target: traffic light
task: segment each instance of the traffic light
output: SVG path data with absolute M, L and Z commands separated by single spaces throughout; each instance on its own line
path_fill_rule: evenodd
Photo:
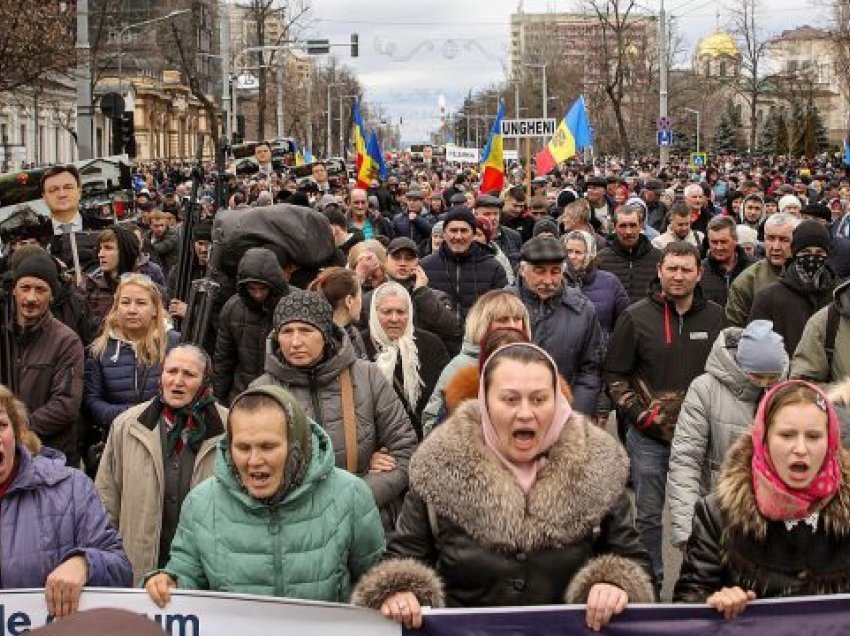
M 124 111 L 121 115 L 121 139 L 124 152 L 131 158 L 136 156 L 135 136 L 134 125 L 134 111 Z
M 110 119 L 112 126 L 111 154 L 115 155 L 122 154 L 123 150 L 123 140 L 124 136 L 123 127 L 123 117 L 114 117 Z
M 351 57 L 355 58 L 359 57 L 359 36 L 356 32 L 351 35 Z

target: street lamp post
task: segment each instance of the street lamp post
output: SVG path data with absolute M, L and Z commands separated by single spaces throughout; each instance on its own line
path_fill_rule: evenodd
M 686 107 L 682 109 L 687 112 L 694 113 L 696 116 L 696 152 L 699 153 L 700 151 L 700 113 L 698 110 Z
M 163 16 L 142 21 L 125 26 L 118 33 L 119 48 L 118 75 L 119 93 L 123 95 L 123 39 L 125 34 L 132 29 L 172 19 L 181 15 L 192 12 L 190 9 L 182 9 L 173 11 Z
M 542 71 L 542 117 L 547 120 L 548 117 L 548 94 L 547 69 L 546 63 L 540 64 L 524 63 L 524 66 L 531 68 L 540 68 Z
M 332 154 L 332 99 L 331 92 L 333 88 L 344 85 L 344 83 L 338 82 L 336 83 L 329 83 L 327 87 L 327 124 L 326 147 L 326 158 L 330 158 Z
M 340 154 L 345 160 L 345 130 L 343 125 L 344 119 L 344 105 L 346 99 L 355 99 L 360 96 L 353 94 L 347 95 L 339 95 L 339 114 L 340 128 L 339 132 L 340 148 Z

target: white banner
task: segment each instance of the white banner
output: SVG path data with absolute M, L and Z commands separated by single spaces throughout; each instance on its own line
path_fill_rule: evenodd
M 479 163 L 479 149 L 454 146 L 446 146 L 446 161 L 450 163 L 470 163 L 472 164 Z
M 80 610 L 100 608 L 119 608 L 148 616 L 170 636 L 258 636 L 298 634 L 313 634 L 317 636 L 401 636 L 401 626 L 382 617 L 378 612 L 346 605 L 281 599 L 271 597 L 174 590 L 172 600 L 166 608 L 160 609 L 153 604 L 144 590 L 99 589 L 89 588 L 81 595 Z M 3 590 L 0 594 L 0 636 L 16 636 L 46 624 L 48 619 L 43 590 Z
M 518 154 L 517 150 L 512 150 L 504 149 L 503 152 L 503 159 L 506 161 L 518 161 Z

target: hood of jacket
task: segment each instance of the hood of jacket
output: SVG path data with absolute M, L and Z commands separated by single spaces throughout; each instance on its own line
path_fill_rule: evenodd
M 410 461 L 410 485 L 438 514 L 458 525 L 477 543 L 487 548 L 527 551 L 567 546 L 592 532 L 622 495 L 628 472 L 628 460 L 622 446 L 611 436 L 592 425 L 585 417 L 575 413 L 569 418 L 559 439 L 548 454 L 549 461 L 539 474 L 536 482 L 526 496 L 514 477 L 484 444 L 479 407 L 475 399 L 461 404 L 448 420 L 426 437 Z
M 850 318 L 850 278 L 836 286 L 833 293 L 834 303 L 840 315 Z
M 69 469 L 66 465 L 65 457 L 62 453 L 46 448 L 44 453 L 34 457 L 28 450 L 18 443 L 15 450 L 17 467 L 15 479 L 9 487 L 7 494 L 37 489 L 44 486 L 52 486 L 70 477 Z
M 117 272 L 119 275 L 134 271 L 136 269 L 141 252 L 141 248 L 135 234 L 131 231 L 117 225 L 111 228 L 116 237 L 119 254 L 119 260 Z
M 705 371 L 726 387 L 739 401 L 748 403 L 757 404 L 762 397 L 763 389 L 750 382 L 746 375 L 737 363 L 735 356 L 743 329 L 738 327 L 729 327 L 722 330 L 716 339 L 706 360 Z M 788 366 L 788 356 L 784 353 L 786 371 Z
M 247 293 L 246 284 L 252 282 L 265 284 L 269 286 L 270 290 L 269 296 L 263 306 L 273 311 L 279 299 L 288 293 L 288 285 L 284 277 L 276 256 L 272 251 L 265 248 L 251 248 L 245 252 L 238 265 L 237 276 L 238 289 L 241 297 L 249 306 L 259 308 L 255 300 Z
M 265 371 L 285 385 L 309 387 L 311 382 L 323 386 L 329 385 L 336 380 L 343 369 L 352 365 L 358 358 L 349 336 L 339 329 L 341 338 L 336 347 L 336 353 L 309 368 L 292 367 L 279 354 L 279 345 L 274 332 L 267 338 L 266 351 Z
M 764 199 L 759 193 L 752 193 L 745 196 L 742 200 L 738 220 L 740 224 L 746 225 L 757 229 L 762 224 L 765 219 L 766 215 L 764 208 Z M 761 214 L 757 222 L 753 224 L 747 221 L 745 217 L 745 208 L 747 200 L 756 200 L 761 204 L 762 208 Z
M 786 264 L 784 269 L 777 279 L 791 289 L 801 294 L 818 294 L 832 289 L 837 278 L 834 270 L 829 262 L 826 263 L 819 281 L 820 287 L 816 288 L 800 280 L 797 269 L 794 265 L 794 260 L 792 257 Z
M 760 540 L 766 538 L 769 520 L 761 514 L 758 508 L 753 490 L 752 459 L 754 451 L 752 436 L 747 434 L 740 437 L 728 451 L 716 490 L 719 506 L 725 517 L 726 525 L 724 537 L 731 533 L 753 537 Z M 839 448 L 839 461 L 841 468 L 841 482 L 837 492 L 821 511 L 825 529 L 827 534 L 846 540 L 850 533 L 850 454 L 843 448 Z
M 309 468 L 302 482 L 279 502 L 270 505 L 286 507 L 305 497 L 309 497 L 316 485 L 327 477 L 334 468 L 335 460 L 330 438 L 317 424 L 310 420 L 311 434 L 311 455 Z M 256 499 L 250 495 L 241 483 L 230 452 L 228 436 L 224 436 L 218 444 L 214 471 L 214 475 L 230 494 L 248 508 L 256 510 L 269 507 L 269 503 Z

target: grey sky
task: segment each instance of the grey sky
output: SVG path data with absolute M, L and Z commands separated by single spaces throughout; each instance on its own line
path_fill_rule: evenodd
M 507 65 L 510 15 L 518 8 L 514 0 L 342 0 L 311 0 L 315 36 L 330 38 L 332 42 L 347 43 L 352 31 L 360 34 L 360 58 L 351 60 L 346 49 L 336 49 L 344 62 L 358 73 L 370 102 L 379 103 L 396 122 L 403 117 L 402 137 L 408 143 L 426 139 L 427 133 L 439 125 L 439 95 L 444 95 L 448 110 L 459 105 L 468 90 L 482 88 L 504 79 Z M 678 18 L 678 27 L 684 38 L 687 57 L 691 54 L 697 41 L 724 24 L 724 7 L 735 4 L 704 0 L 666 0 L 667 10 Z M 774 33 L 805 24 L 824 25 L 830 15 L 820 0 L 762 0 L 759 12 L 765 32 Z M 529 0 L 524 3 L 525 12 L 570 11 L 579 6 L 575 1 Z M 642 4 L 655 11 L 660 7 L 660 0 L 643 0 Z

